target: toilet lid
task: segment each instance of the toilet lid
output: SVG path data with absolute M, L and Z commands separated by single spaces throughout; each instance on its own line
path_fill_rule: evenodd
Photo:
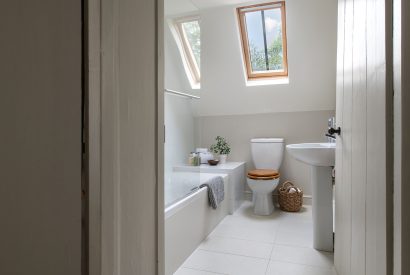
M 256 180 L 270 180 L 279 178 L 280 176 L 279 172 L 275 170 L 267 169 L 255 169 L 257 170 L 252 170 L 248 172 L 248 178 Z

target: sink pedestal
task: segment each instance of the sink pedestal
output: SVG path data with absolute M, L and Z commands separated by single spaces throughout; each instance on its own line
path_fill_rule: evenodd
M 311 166 L 312 202 L 313 226 L 313 230 L 314 234 L 313 243 L 314 248 L 318 250 L 333 252 L 333 197 L 332 174 L 332 169 L 331 167 L 335 165 L 335 143 L 304 143 L 300 144 L 291 144 L 286 146 L 288 151 L 294 158 Z
M 311 166 L 312 199 L 313 227 L 313 244 L 315 249 L 325 251 L 333 252 L 334 249 L 333 244 L 333 197 L 332 174 L 332 167 Z

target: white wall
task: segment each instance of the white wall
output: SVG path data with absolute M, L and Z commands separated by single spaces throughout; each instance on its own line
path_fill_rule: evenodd
M 165 182 L 169 181 L 173 166 L 180 165 L 187 162 L 188 154 L 194 150 L 194 118 L 192 110 L 192 100 L 171 94 L 165 93 L 164 97 L 165 101 L 165 114 L 164 116 L 166 129 L 165 156 Z M 186 79 L 177 46 L 168 26 L 166 23 L 164 40 L 165 44 L 165 88 L 178 91 L 185 92 L 189 89 L 189 84 Z
M 230 144 L 232 149 L 229 158 L 232 161 L 246 161 L 248 170 L 254 167 L 252 162 L 250 146 L 250 139 L 260 137 L 280 137 L 285 138 L 285 143 L 288 144 L 294 143 L 326 141 L 324 134 L 327 128 L 327 118 L 335 114 L 333 111 L 316 111 L 311 112 L 276 113 L 251 115 L 219 116 L 200 117 L 196 119 L 196 139 L 199 145 L 208 147 L 214 142 L 214 138 L 218 135 L 224 136 Z M 307 196 L 311 195 L 310 172 L 309 166 L 297 161 L 291 157 L 285 152 L 284 159 L 280 170 L 281 174 L 281 181 L 290 180 L 302 188 Z
M 327 127 L 327 119 L 335 112 L 336 64 L 337 4 L 337 0 L 286 0 L 289 65 L 289 83 L 263 86 L 247 86 L 242 59 L 242 53 L 236 15 L 236 6 L 232 5 L 199 10 L 201 18 L 201 90 L 191 90 L 182 66 L 181 59 L 174 41 L 168 43 L 165 47 L 172 47 L 173 60 L 178 63 L 174 73 L 179 75 L 181 87 L 201 96 L 201 100 L 193 101 L 193 111 L 196 117 L 196 134 L 195 141 L 197 146 L 206 147 L 210 145 L 216 135 L 226 136 L 233 145 L 231 160 L 248 161 L 248 167 L 252 167 L 249 139 L 255 137 L 285 137 L 288 143 L 293 142 L 325 141 L 324 133 Z M 306 194 L 310 196 L 310 169 L 286 156 L 282 167 L 283 179 L 294 180 L 304 188 Z
M 167 183 L 170 179 L 171 173 L 174 166 L 187 163 L 188 156 L 190 152 L 194 151 L 195 146 L 194 137 L 194 117 L 191 108 L 191 100 L 186 98 L 170 94 L 166 94 L 165 97 L 165 142 L 165 179 Z
M 201 72 L 201 100 L 196 106 L 198 116 L 245 114 L 323 110 L 335 110 L 336 42 L 337 12 L 337 0 L 312 0 L 308 1 L 294 0 L 286 0 L 287 15 L 287 24 L 289 75 L 289 84 L 247 87 L 245 81 L 240 42 L 235 6 L 221 7 L 201 11 Z

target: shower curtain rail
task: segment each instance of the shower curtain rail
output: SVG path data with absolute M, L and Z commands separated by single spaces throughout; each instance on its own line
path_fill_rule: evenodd
M 200 97 L 198 96 L 193 95 L 185 93 L 172 90 L 168 89 L 165 89 L 165 92 L 168 93 L 180 96 L 186 97 L 192 99 L 200 99 Z

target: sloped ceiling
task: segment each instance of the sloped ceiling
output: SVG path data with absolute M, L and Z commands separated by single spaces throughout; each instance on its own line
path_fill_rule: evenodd
M 199 10 L 198 9 L 190 0 L 165 0 L 165 15 L 175 15 L 187 13 L 195 11 Z
M 238 4 L 251 2 L 251 0 L 191 0 L 193 4 L 199 8 L 199 9 L 203 9 L 212 8 L 220 6 L 234 5 Z

